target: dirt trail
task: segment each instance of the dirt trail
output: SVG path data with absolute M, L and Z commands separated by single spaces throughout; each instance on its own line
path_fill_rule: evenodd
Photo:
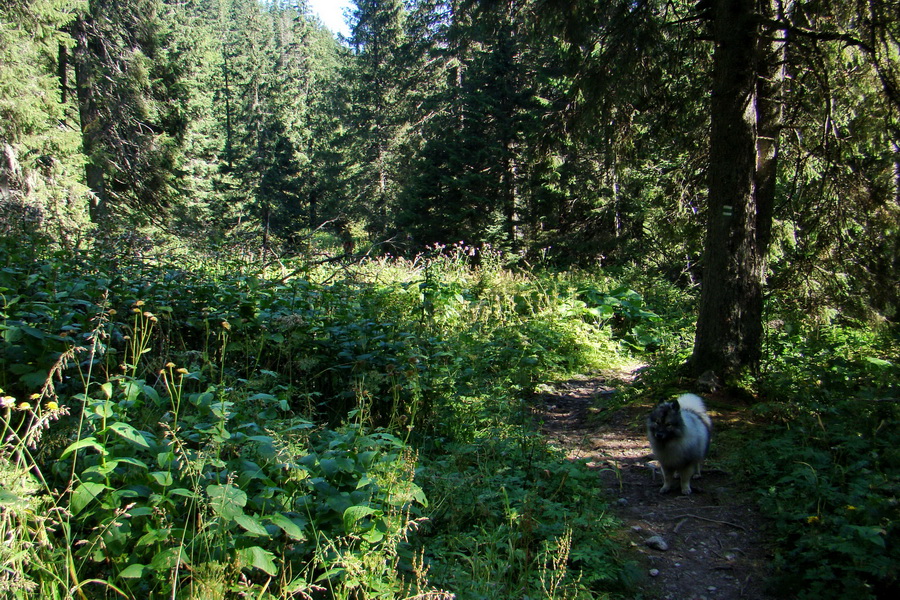
M 647 576 L 641 585 L 646 598 L 656 600 L 769 600 L 764 588 L 768 557 L 760 534 L 762 519 L 750 501 L 739 493 L 728 474 L 716 468 L 715 434 L 710 457 L 702 477 L 693 483 L 694 494 L 686 497 L 676 493 L 660 494 L 661 474 L 656 470 L 645 435 L 643 422 L 652 405 L 607 409 L 605 401 L 629 375 L 615 374 L 608 377 L 599 375 L 568 381 L 538 395 L 535 408 L 545 436 L 574 460 L 587 458 L 589 466 L 597 470 L 599 482 L 612 500 L 613 510 L 626 526 L 626 535 Z M 709 408 L 716 430 L 727 426 L 734 416 L 733 412 L 710 402 Z M 590 418 L 598 413 L 604 413 L 601 418 Z

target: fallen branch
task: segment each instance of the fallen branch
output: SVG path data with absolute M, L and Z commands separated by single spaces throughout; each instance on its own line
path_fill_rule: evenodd
M 691 514 L 685 514 L 671 518 L 675 519 L 679 519 L 694 518 L 699 520 L 731 526 L 739 529 L 746 532 L 747 530 L 746 528 L 738 524 L 699 516 Z

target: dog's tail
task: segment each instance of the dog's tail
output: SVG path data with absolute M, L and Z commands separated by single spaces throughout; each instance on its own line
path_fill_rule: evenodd
M 709 430 L 712 426 L 711 420 L 706 411 L 705 405 L 702 398 L 694 394 L 684 394 L 678 397 L 677 401 L 681 409 L 691 411 L 697 414 Z

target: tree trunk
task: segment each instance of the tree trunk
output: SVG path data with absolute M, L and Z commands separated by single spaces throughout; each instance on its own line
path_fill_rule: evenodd
M 759 203 L 757 179 L 758 128 L 757 95 L 758 36 L 755 0 L 715 0 L 713 19 L 714 56 L 711 107 L 708 219 L 700 309 L 693 353 L 689 367 L 697 374 L 711 370 L 722 376 L 734 374 L 747 367 L 754 368 L 759 364 L 762 334 L 763 276 L 771 210 Z
M 75 83 L 83 151 L 87 159 L 85 166 L 86 182 L 93 196 L 89 208 L 90 218 L 93 223 L 100 223 L 106 220 L 109 211 L 105 172 L 102 164 L 99 164 L 99 136 L 103 127 L 96 98 L 93 43 L 88 28 L 91 24 L 85 21 L 86 16 L 78 19 L 73 25 Z
M 762 256 L 764 271 L 770 242 L 775 199 L 781 130 L 783 126 L 784 84 L 786 77 L 787 45 L 787 32 L 772 25 L 762 27 L 758 41 L 757 114 L 757 159 L 756 176 L 757 218 L 757 237 Z M 788 22 L 793 11 L 794 0 L 760 0 L 759 5 L 760 15 L 767 22 Z

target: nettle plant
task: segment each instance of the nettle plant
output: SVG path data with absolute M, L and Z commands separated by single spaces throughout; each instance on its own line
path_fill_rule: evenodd
M 41 313 L 14 306 L 31 302 L 22 294 L 5 303 L 2 325 L 4 360 L 11 373 L 20 375 L 11 382 L 17 396 L 37 382 L 39 391 L 26 402 L 4 392 L 4 459 L 1 527 L 22 545 L 11 549 L 1 583 L 7 589 L 59 598 L 97 586 L 127 597 L 191 595 L 217 598 L 240 590 L 304 596 L 323 589 L 336 598 L 374 590 L 397 592 L 425 586 L 423 568 L 408 548 L 407 536 L 416 526 L 427 503 L 423 492 L 413 481 L 416 457 L 398 437 L 356 423 L 330 430 L 294 416 L 287 393 L 255 390 L 246 380 L 225 385 L 229 326 L 223 319 L 211 337 L 209 354 L 222 364 L 191 369 L 167 362 L 157 370 L 160 334 L 172 311 L 135 300 L 128 309 L 116 311 L 79 299 L 76 312 L 66 312 L 64 301 Z

